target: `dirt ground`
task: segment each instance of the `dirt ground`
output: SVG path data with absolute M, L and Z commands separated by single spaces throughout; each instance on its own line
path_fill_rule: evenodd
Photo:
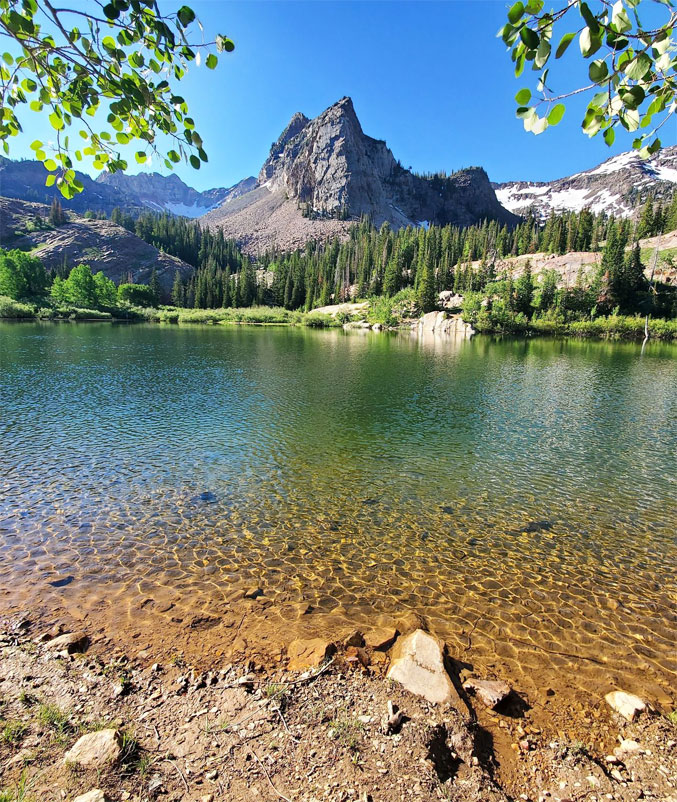
M 277 665 L 260 665 L 251 660 L 228 665 L 218 658 L 210 670 L 194 670 L 178 656 L 159 665 L 148 652 L 126 653 L 103 638 L 72 654 L 52 649 L 41 626 L 18 617 L 0 624 L 0 790 L 0 802 L 68 802 L 93 789 L 102 789 L 110 802 L 254 800 L 389 802 L 407 799 L 503 802 L 516 799 L 546 802 L 656 799 L 677 802 L 677 721 L 650 709 L 630 724 L 609 709 L 603 700 L 593 712 L 570 710 L 568 716 L 581 718 L 581 740 L 552 737 L 567 715 L 553 707 L 553 725 L 546 733 L 543 716 L 517 689 L 493 712 L 462 692 L 462 709 L 432 705 L 384 677 L 389 655 L 367 649 L 355 659 L 355 650 L 340 645 L 331 660 L 303 673 L 287 671 L 284 659 Z M 123 735 L 120 759 L 102 769 L 81 770 L 64 761 L 64 755 L 83 733 L 114 727 Z M 401 724 L 388 728 L 389 704 L 404 715 Z M 609 753 L 596 751 L 601 727 L 609 736 Z M 61 621 L 51 634 L 71 630 L 73 622 Z

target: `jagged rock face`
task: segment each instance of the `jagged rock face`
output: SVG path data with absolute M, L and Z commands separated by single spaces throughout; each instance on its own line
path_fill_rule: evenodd
M 252 189 L 256 182 L 254 177 L 247 178 L 230 188 L 220 187 L 200 192 L 188 186 L 176 175 L 164 176 L 157 173 L 142 173 L 135 175 L 119 173 L 102 173 L 95 180 L 85 174 L 76 172 L 77 177 L 83 184 L 85 190 L 70 200 L 65 200 L 56 188 L 45 186 L 46 171 L 39 161 L 16 161 L 0 158 L 0 194 L 6 197 L 49 204 L 56 197 L 64 208 L 80 213 L 90 210 L 110 214 L 115 207 L 120 207 L 127 213 L 138 214 L 144 211 L 160 211 L 193 218 L 201 216 L 212 209 L 235 198 Z
M 206 225 L 223 229 L 226 236 L 237 239 L 246 252 L 254 254 L 273 248 L 287 250 L 301 247 L 310 239 L 326 240 L 347 235 L 352 222 L 367 214 L 377 227 L 386 221 L 393 227 L 425 225 L 430 223 L 468 225 L 486 219 L 497 219 L 510 225 L 518 219 L 499 204 L 484 169 L 476 168 L 461 171 L 445 178 L 422 178 L 403 168 L 383 141 L 364 135 L 350 98 L 343 98 L 312 121 L 297 112 L 274 145 L 259 174 L 257 185 L 253 190 L 210 212 L 203 219 Z
M 625 152 L 609 159 L 593 169 L 550 182 L 511 182 L 494 185 L 497 197 L 504 206 L 514 212 L 524 214 L 532 210 L 541 217 L 547 217 L 551 211 L 581 210 L 586 207 L 597 213 L 603 212 L 617 216 L 631 216 L 650 193 L 658 199 L 671 197 L 677 183 L 677 146 L 670 146 L 663 149 L 649 160 L 642 160 L 636 151 Z
M 344 215 L 354 219 L 368 214 L 377 226 L 386 220 L 395 226 L 417 224 L 422 221 L 445 223 L 472 223 L 489 216 L 509 222 L 514 218 L 498 204 L 485 172 L 478 168 L 462 171 L 434 185 L 432 181 L 421 178 L 404 169 L 395 159 L 384 141 L 364 135 L 350 98 L 344 98 L 311 121 L 299 114 L 295 115 L 273 148 L 259 175 L 259 183 L 272 191 L 285 191 L 289 197 L 309 206 L 313 213 L 330 216 Z
M 89 265 L 94 273 L 102 270 L 106 276 L 118 283 L 131 274 L 133 282 L 147 283 L 154 269 L 162 287 L 168 298 L 177 269 L 185 280 L 195 271 L 192 266 L 175 257 L 162 252 L 119 225 L 107 220 L 88 220 L 72 214 L 68 223 L 53 229 L 37 230 L 28 230 L 27 222 L 39 217 L 47 219 L 50 209 L 45 205 L 4 198 L 0 198 L 0 247 L 9 249 L 16 248 L 32 251 L 48 269 L 60 267 L 65 261 L 70 268 L 82 263 Z

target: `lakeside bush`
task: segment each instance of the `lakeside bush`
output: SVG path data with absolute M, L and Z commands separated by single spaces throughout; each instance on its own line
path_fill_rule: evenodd
M 18 319 L 35 317 L 35 308 L 29 304 L 19 302 L 5 295 L 0 295 L 0 318 L 14 319 Z

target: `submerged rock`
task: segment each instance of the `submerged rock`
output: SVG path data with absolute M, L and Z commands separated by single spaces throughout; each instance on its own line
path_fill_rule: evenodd
M 450 703 L 458 705 L 460 701 L 458 695 L 444 666 L 444 646 L 442 641 L 419 629 L 397 641 L 393 652 L 391 665 L 386 676 L 400 683 L 407 691 L 422 696 L 430 702 L 439 704 Z
M 87 768 L 101 768 L 118 760 L 122 751 L 122 739 L 120 733 L 114 729 L 106 729 L 83 735 L 67 753 L 64 757 L 64 763 Z
M 320 638 L 316 638 L 307 640 L 299 639 L 292 642 L 288 647 L 287 652 L 289 659 L 288 669 L 292 671 L 297 671 L 319 666 L 336 652 L 336 647 L 333 643 Z
M 506 682 L 499 680 L 484 680 L 471 678 L 464 683 L 463 688 L 475 693 L 487 707 L 491 708 L 495 707 L 508 697 L 511 692 L 511 688 Z
M 47 584 L 55 588 L 59 588 L 64 587 L 68 585 L 75 580 L 73 574 L 68 576 L 64 577 L 57 580 L 51 581 Z
M 216 495 L 210 491 L 203 491 L 203 492 L 193 497 L 190 501 L 197 502 L 216 503 L 217 499 Z
M 634 721 L 637 716 L 646 709 L 646 705 L 644 701 L 636 695 L 617 690 L 610 692 L 605 695 L 605 700 L 610 707 L 629 721 Z
M 367 647 L 379 651 L 386 651 L 395 641 L 399 633 L 397 629 L 393 627 L 381 627 L 367 631 L 364 636 L 364 642 Z

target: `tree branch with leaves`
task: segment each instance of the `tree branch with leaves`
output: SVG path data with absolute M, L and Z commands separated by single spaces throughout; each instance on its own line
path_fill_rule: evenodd
M 538 134 L 561 121 L 566 109 L 565 101 L 577 95 L 586 94 L 589 101 L 581 125 L 584 132 L 591 137 L 601 133 L 607 145 L 613 145 L 619 126 L 635 135 L 632 146 L 645 158 L 658 151 L 662 145 L 658 133 L 677 109 L 677 61 L 674 33 L 677 22 L 677 0 L 653 0 L 653 4 L 662 7 L 665 18 L 658 27 L 644 27 L 640 18 L 640 6 L 648 7 L 648 0 L 596 0 L 568 0 L 558 10 L 543 11 L 544 0 L 517 1 L 509 9 L 507 22 L 498 34 L 509 48 L 517 77 L 521 77 L 528 62 L 538 74 L 535 98 L 527 86 L 516 93 L 517 117 L 522 119 L 526 130 Z M 554 62 L 562 57 L 576 39 L 582 58 L 588 62 L 589 83 L 560 92 L 552 91 L 550 69 Z
M 124 171 L 128 166 L 118 147 L 136 143 L 135 161 L 143 165 L 151 154 L 163 159 L 167 169 L 184 159 L 197 170 L 208 158 L 185 99 L 174 91 L 192 61 L 199 66 L 203 57 L 206 67 L 213 70 L 218 64 L 217 53 L 233 51 L 235 45 L 227 36 L 219 35 L 212 41 L 205 41 L 203 30 L 192 9 L 184 5 L 174 13 L 162 15 L 156 0 L 90 0 L 85 11 L 57 6 L 50 0 L 0 0 L 0 37 L 8 49 L 0 55 L 0 138 L 5 154 L 10 154 L 10 140 L 23 130 L 20 119 L 27 110 L 47 115 L 57 138 L 51 149 L 37 139 L 30 146 L 47 170 L 46 186 L 56 185 L 65 198 L 71 198 L 84 188 L 75 176 L 74 163 L 90 156 L 95 170 Z M 191 42 L 188 38 L 194 22 L 201 31 L 201 42 Z M 157 141 L 160 134 L 169 138 L 171 147 L 163 153 Z M 99 122 L 105 113 L 105 125 Z

